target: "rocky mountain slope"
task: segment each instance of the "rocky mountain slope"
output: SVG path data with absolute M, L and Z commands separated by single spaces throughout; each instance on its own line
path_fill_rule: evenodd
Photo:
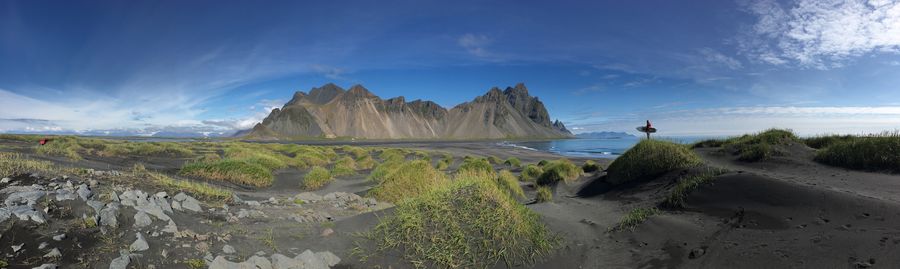
M 570 133 L 560 121 L 552 121 L 542 102 L 531 96 L 523 83 L 501 90 L 495 87 L 472 101 L 458 105 L 448 110 L 431 101 L 415 100 L 408 103 L 402 96 L 383 100 L 359 84 L 345 90 L 330 83 L 306 92 L 296 92 L 291 100 L 281 108 L 273 110 L 269 116 L 247 133 L 247 137 L 258 138 L 346 137 L 376 139 L 473 139 L 496 138 L 542 138 L 571 137 Z

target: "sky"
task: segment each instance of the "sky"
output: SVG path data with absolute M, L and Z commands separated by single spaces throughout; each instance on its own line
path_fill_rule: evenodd
M 561 120 L 574 132 L 629 131 L 649 118 L 662 135 L 735 135 L 774 127 L 789 128 L 803 135 L 880 132 L 900 129 L 900 2 L 887 0 L 857 1 L 808 0 L 602 1 L 90 1 L 0 1 L 0 133 L 189 134 L 220 135 L 252 127 L 274 108 L 283 105 L 294 93 L 332 82 L 346 88 L 360 83 L 382 98 L 430 99 L 447 108 L 484 94 L 488 89 L 524 83 L 546 106 L 552 118 Z

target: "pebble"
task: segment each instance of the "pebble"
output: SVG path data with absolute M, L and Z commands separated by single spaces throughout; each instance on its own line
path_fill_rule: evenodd
M 32 269 L 55 269 L 59 268 L 58 265 L 54 264 L 42 264 L 41 266 L 37 267 L 32 267 Z
M 51 250 L 46 254 L 42 257 L 49 258 L 58 258 L 62 257 L 62 255 L 58 248 L 55 248 Z
M 142 211 L 138 211 L 134 216 L 135 221 L 134 223 L 134 227 L 138 228 L 142 228 L 148 226 L 152 224 L 152 220 L 149 215 Z
M 1 179 L 0 178 L 0 183 L 1 183 L 5 184 L 10 182 L 11 180 L 11 178 L 6 177 Z
M 129 246 L 129 250 L 132 251 L 143 251 L 149 249 L 149 245 L 148 243 L 140 232 L 139 231 L 136 235 L 137 239 Z
M 705 249 L 701 248 L 694 248 L 696 249 L 692 249 L 689 255 L 690 260 L 691 259 L 695 259 L 700 257 L 704 255 L 705 253 Z
M 58 234 L 60 235 L 53 236 L 53 240 L 57 241 L 61 241 L 65 239 L 66 238 L 66 234 Z
M 321 232 L 321 236 L 324 237 L 326 237 L 332 235 L 334 232 L 334 230 L 330 228 L 326 228 Z
M 24 245 L 24 243 L 17 245 L 12 245 L 11 247 L 13 251 L 13 253 L 15 253 L 22 249 Z
M 228 245 L 224 245 L 222 249 L 225 254 L 233 254 L 237 251 L 232 246 Z

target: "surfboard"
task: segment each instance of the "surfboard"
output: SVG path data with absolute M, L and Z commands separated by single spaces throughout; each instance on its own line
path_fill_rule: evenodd
M 641 132 L 648 133 L 655 133 L 657 131 L 656 128 L 648 128 L 645 126 L 639 126 L 641 127 L 637 127 L 637 130 Z

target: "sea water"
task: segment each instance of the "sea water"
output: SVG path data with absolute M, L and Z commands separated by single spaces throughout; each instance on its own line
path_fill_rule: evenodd
M 576 157 L 601 158 L 615 158 L 621 155 L 637 143 L 644 138 L 634 137 L 625 137 L 621 138 L 601 139 L 566 139 L 554 140 L 532 141 L 507 141 L 499 143 L 501 145 L 539 151 L 545 151 L 565 156 Z M 653 139 L 661 139 L 686 144 L 693 143 L 711 137 L 695 136 L 680 136 L 676 137 L 659 137 Z

